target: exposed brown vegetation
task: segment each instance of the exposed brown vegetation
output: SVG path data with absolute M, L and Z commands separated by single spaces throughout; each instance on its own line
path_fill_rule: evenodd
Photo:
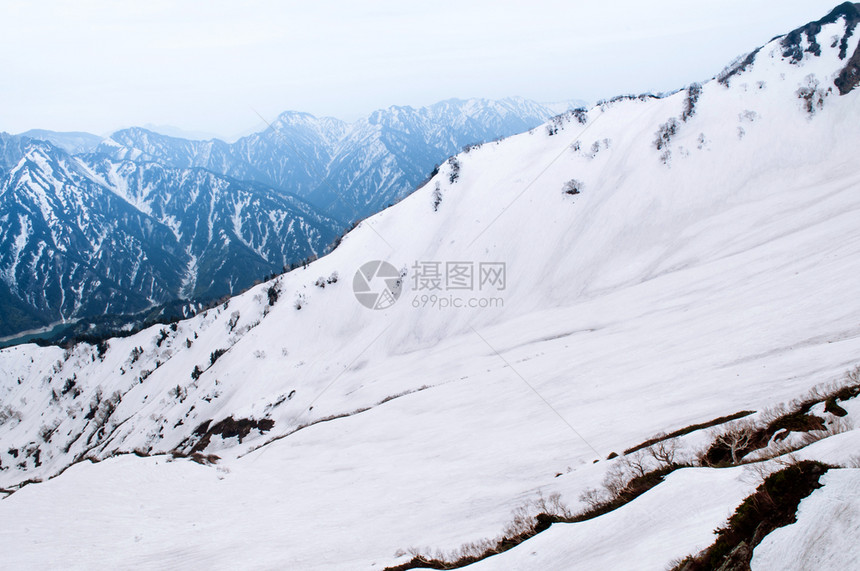
M 736 420 L 754 414 L 755 411 L 749 411 L 745 410 L 729 415 L 721 417 L 702 423 L 694 424 L 666 434 L 659 434 L 654 437 L 624 451 L 625 456 L 626 455 L 648 447 L 662 441 L 682 436 L 702 429 L 709 428 Z
M 249 435 L 252 430 L 257 430 L 262 434 L 271 430 L 274 426 L 274 421 L 270 419 L 234 419 L 230 416 L 211 426 L 211 420 L 204 421 L 194 430 L 194 435 L 199 437 L 198 441 L 191 449 L 191 454 L 198 453 L 206 449 L 210 442 L 212 436 L 219 435 L 223 439 L 237 437 L 240 443 L 243 439 Z
M 762 414 L 764 426 L 751 422 L 738 422 L 724 430 L 714 434 L 713 442 L 702 456 L 702 464 L 712 466 L 722 466 L 739 463 L 748 453 L 767 447 L 773 439 L 780 440 L 792 432 L 799 433 L 816 433 L 825 436 L 844 430 L 847 426 L 837 423 L 827 426 L 822 418 L 811 413 L 812 406 L 825 402 L 825 409 L 845 411 L 838 405 L 838 401 L 845 401 L 860 396 L 860 367 L 846 374 L 845 382 L 840 386 L 812 389 L 806 397 L 793 402 L 786 406 L 779 406 Z M 810 434 L 809 438 L 803 439 L 805 445 L 820 439 L 814 434 Z M 837 411 L 837 416 L 845 416 Z M 779 453 L 789 451 L 781 449 Z
M 413 549 L 409 551 L 413 559 L 396 566 L 389 567 L 384 571 L 403 571 L 416 568 L 447 569 L 459 568 L 508 550 L 549 528 L 553 523 L 575 523 L 590 520 L 620 508 L 659 484 L 669 474 L 684 465 L 675 462 L 676 447 L 674 441 L 664 441 L 649 449 L 621 459 L 607 474 L 603 484 L 603 490 L 587 489 L 580 498 L 589 506 L 587 510 L 574 514 L 561 502 L 559 494 L 552 494 L 547 501 L 542 495 L 535 501 L 514 511 L 512 520 L 498 538 L 468 543 L 450 552 L 437 551 L 432 554 Z
M 714 544 L 696 556 L 687 558 L 676 565 L 672 571 L 708 571 L 721 569 L 730 570 L 748 569 L 754 547 L 760 543 L 765 536 L 774 530 L 796 521 L 796 514 L 800 501 L 821 486 L 818 479 L 831 467 L 818 462 L 802 461 L 787 467 L 766 477 L 763 482 L 735 511 L 725 526 L 715 531 L 718 536 Z

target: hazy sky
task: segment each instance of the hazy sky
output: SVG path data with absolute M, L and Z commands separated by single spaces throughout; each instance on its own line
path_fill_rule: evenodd
M 374 109 L 396 104 L 418 106 L 449 98 L 522 96 L 540 101 L 583 99 L 591 101 L 621 93 L 666 90 L 711 77 L 737 56 L 826 13 L 840 2 L 833 0 L 703 0 L 503 1 L 288 1 L 92 0 L 64 1 L 0 0 L 0 131 L 15 133 L 34 128 L 89 131 L 102 135 L 122 126 L 156 124 L 229 136 L 263 126 L 255 111 L 270 119 L 288 108 L 351 120 Z

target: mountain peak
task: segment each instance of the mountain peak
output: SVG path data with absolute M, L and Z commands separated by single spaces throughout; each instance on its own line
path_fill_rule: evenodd
M 99 136 L 84 132 L 62 132 L 40 129 L 31 129 L 18 135 L 18 136 L 37 140 L 46 141 L 57 147 L 61 148 L 70 154 L 74 154 L 91 151 L 97 147 L 103 138 Z
M 836 7 L 826 16 L 819 22 L 823 24 L 836 22 L 841 17 L 845 17 L 855 19 L 860 19 L 860 3 L 844 2 Z
M 746 71 L 763 60 L 762 53 L 766 53 L 769 58 L 785 61 L 794 66 L 805 66 L 815 59 L 822 62 L 816 66 L 815 75 L 836 87 L 840 95 L 844 95 L 853 90 L 860 82 L 860 47 L 855 36 L 855 30 L 860 22 L 860 3 L 845 2 L 835 8 L 821 19 L 810 22 L 784 35 L 775 37 L 771 42 L 738 59 L 715 78 L 727 87 L 731 78 Z
M 305 125 L 314 124 L 320 121 L 320 119 L 311 113 L 293 110 L 288 110 L 279 114 L 274 123 L 280 125 L 286 126 L 291 125 Z
M 818 41 L 818 37 L 823 27 L 844 20 L 845 24 L 845 31 L 841 38 L 834 37 L 833 48 L 838 42 L 840 49 L 839 58 L 845 60 L 848 40 L 852 35 L 855 27 L 860 20 L 860 4 L 846 2 L 836 7 L 825 17 L 802 26 L 783 36 L 781 44 L 785 50 L 783 56 L 791 59 L 796 62 L 802 59 L 804 53 L 811 53 L 817 56 L 821 56 L 821 47 Z M 807 46 L 803 47 L 805 37 Z
M 116 130 L 110 137 L 115 140 L 125 138 L 153 137 L 151 136 L 162 137 L 168 139 L 173 139 L 180 140 L 179 138 L 168 135 L 165 135 L 144 127 L 134 126 Z

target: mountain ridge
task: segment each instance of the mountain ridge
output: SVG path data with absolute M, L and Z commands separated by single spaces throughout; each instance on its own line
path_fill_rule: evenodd
M 3 409 L 0 486 L 12 493 L 0 502 L 0 515 L 18 524 L 0 538 L 13 566 L 50 565 L 76 555 L 84 564 L 145 565 L 175 562 L 180 554 L 195 565 L 367 569 L 404 564 L 428 546 L 443 557 L 497 536 L 531 504 L 554 496 L 577 509 L 586 507 L 587 493 L 638 460 L 621 453 L 649 439 L 755 410 L 746 420 L 765 423 L 787 404 L 858 369 L 859 344 L 857 278 L 860 273 L 860 173 L 856 157 L 860 103 L 857 89 L 840 96 L 834 82 L 847 66 L 831 36 L 847 37 L 840 18 L 813 36 L 822 50 L 786 56 L 779 37 L 729 76 L 661 98 L 622 98 L 552 120 L 544 127 L 458 154 L 411 196 L 360 223 L 332 253 L 191 318 L 89 346 L 53 347 L 20 346 L 0 351 Z M 486 569 L 533 568 L 663 568 L 711 544 L 717 527 L 756 489 L 749 467 L 701 465 L 676 470 L 639 498 L 589 522 L 553 525 L 538 536 L 478 564 Z M 860 433 L 847 422 L 860 417 L 860 400 L 847 398 L 828 411 L 823 401 L 810 410 L 827 430 L 783 429 L 784 442 L 800 445 L 807 436 L 821 439 L 796 450 L 795 456 L 847 467 L 860 448 Z M 350 286 L 368 262 L 385 260 L 401 272 L 400 299 L 376 311 L 358 302 Z M 791 547 L 817 562 L 829 550 L 856 560 L 853 527 L 833 513 L 822 535 L 843 541 Z M 504 282 L 448 283 L 447 264 L 507 264 Z M 693 461 L 717 435 L 695 430 L 675 441 L 680 459 Z M 764 474 L 792 459 L 769 441 L 771 460 L 749 457 Z M 856 468 L 833 467 L 845 490 L 859 481 Z M 751 550 L 755 568 L 773 568 L 767 551 Z M 53 516 L 59 511 L 90 514 L 83 522 Z M 857 513 L 857 498 L 844 497 L 839 509 Z M 469 305 L 469 299 L 502 299 L 503 305 Z
M 192 141 L 165 136 L 138 128 L 117 131 L 97 149 L 113 158 L 146 158 L 184 168 L 197 166 L 243 180 L 257 181 L 299 195 L 334 217 L 355 222 L 404 197 L 438 164 L 467 145 L 515 134 L 533 128 L 555 114 L 551 109 L 523 98 L 508 98 L 496 101 L 481 98 L 465 99 L 453 98 L 424 107 L 392 106 L 374 111 L 365 117 L 350 123 L 331 117 L 318 117 L 306 112 L 284 111 L 269 124 L 269 128 L 229 143 L 220 140 Z M 373 158 L 356 161 L 366 147 L 379 149 Z M 397 160 L 386 166 L 382 154 L 402 157 L 402 166 Z M 367 165 L 375 165 L 383 172 L 367 171 Z M 413 149 L 419 149 L 417 156 L 413 156 Z
M 0 189 L 4 230 L 0 239 L 0 265 L 9 295 L 3 299 L 3 307 L 16 308 L 17 319 L 6 312 L 0 324 L 5 332 L 86 316 L 122 311 L 133 313 L 178 299 L 215 299 L 252 284 L 255 277 L 275 273 L 296 260 L 320 255 L 337 236 L 343 223 L 321 216 L 302 200 L 255 183 L 244 183 L 200 169 L 177 169 L 153 163 L 112 161 L 98 154 L 72 156 L 46 142 L 31 140 L 22 144 L 23 157 L 9 172 Z M 240 217 L 243 209 L 254 212 L 254 217 Z M 35 276 L 41 276 L 42 282 L 34 283 Z

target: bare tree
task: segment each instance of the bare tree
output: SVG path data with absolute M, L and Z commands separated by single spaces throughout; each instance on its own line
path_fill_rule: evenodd
M 678 448 L 677 439 L 673 438 L 659 441 L 647 449 L 652 458 L 657 462 L 660 467 L 670 467 L 675 466 L 675 460 Z
M 573 195 L 580 194 L 583 188 L 584 184 L 576 179 L 571 179 L 564 184 L 562 189 L 565 194 Z
M 730 452 L 733 464 L 738 464 L 745 451 L 751 444 L 756 431 L 755 425 L 750 421 L 738 423 L 724 432 L 717 434 L 714 440 L 714 444 L 724 447 Z
M 433 192 L 433 208 L 434 212 L 437 211 L 442 201 L 442 195 L 439 183 L 437 182 Z
M 622 459 L 622 463 L 628 467 L 633 477 L 644 477 L 650 470 L 648 459 L 648 454 L 643 450 L 639 450 L 630 455 L 626 456 Z
M 607 502 L 607 497 L 605 492 L 596 488 L 586 488 L 580 495 L 578 499 L 593 509 L 598 507 Z
M 603 485 L 611 497 L 618 497 L 632 478 L 630 474 L 628 466 L 622 462 L 618 462 L 611 467 L 604 476 Z

